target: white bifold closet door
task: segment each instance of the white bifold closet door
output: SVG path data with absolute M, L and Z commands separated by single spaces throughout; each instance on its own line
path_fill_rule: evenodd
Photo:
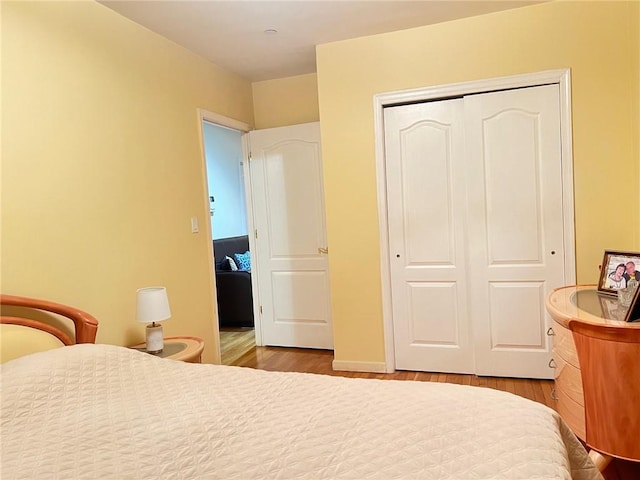
M 472 95 L 458 98 L 385 108 L 385 144 L 391 280 L 396 368 L 400 369 L 533 378 L 553 378 L 553 371 L 549 368 L 550 344 L 546 331 L 550 322 L 544 306 L 546 294 L 565 283 L 564 263 L 559 95 L 557 85 L 543 86 Z

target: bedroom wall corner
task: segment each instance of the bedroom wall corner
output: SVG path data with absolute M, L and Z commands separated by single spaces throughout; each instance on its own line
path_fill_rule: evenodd
M 636 171 L 637 185 L 640 186 L 640 2 L 636 1 L 631 4 L 632 13 L 629 17 L 631 38 L 630 42 L 634 51 L 631 56 L 630 63 L 632 70 L 635 75 L 635 80 L 631 80 L 636 87 L 635 92 L 635 98 L 632 104 L 636 106 L 633 110 L 632 127 L 632 131 L 637 132 L 634 136 L 634 146 L 636 162 Z M 637 224 L 639 227 L 636 231 L 636 236 L 634 244 L 634 251 L 640 251 L 640 188 L 637 188 L 637 218 L 638 216 Z
M 255 129 L 264 129 L 319 121 L 319 113 L 317 83 L 317 74 L 308 74 L 252 83 L 255 124 Z
M 594 283 L 604 248 L 638 249 L 640 226 L 638 192 L 640 188 L 638 145 L 638 3 L 633 1 L 617 2 L 549 2 L 486 15 L 391 33 L 319 45 L 316 50 L 324 171 L 328 241 L 331 246 L 330 266 L 336 362 L 372 362 L 385 360 L 381 294 L 380 252 L 377 201 L 373 98 L 375 94 L 562 68 L 571 68 L 572 88 L 577 275 L 578 283 Z
M 204 181 L 197 109 L 201 108 L 250 124 L 254 123 L 251 84 L 125 18 L 95 1 L 73 2 L 2 2 L 2 175 L 1 266 L 2 292 L 51 300 L 84 309 L 100 320 L 97 342 L 124 345 L 144 341 L 144 326 L 135 321 L 135 289 L 158 284 L 167 286 L 173 318 L 163 323 L 165 335 L 195 335 L 205 339 L 204 362 L 213 362 L 218 358 L 211 271 L 208 261 L 212 247 L 207 238 L 205 216 L 209 214 Z M 199 218 L 200 233 L 191 233 L 190 218 Z

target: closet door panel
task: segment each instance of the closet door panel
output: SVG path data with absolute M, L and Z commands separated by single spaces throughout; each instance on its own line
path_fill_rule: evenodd
M 468 168 L 469 268 L 472 288 L 469 292 L 469 308 L 474 312 L 473 319 L 476 373 L 482 375 L 540 378 L 553 378 L 553 371 L 547 366 L 551 356 L 551 346 L 545 333 L 551 322 L 544 306 L 544 300 L 551 290 L 565 284 L 562 206 L 562 187 L 559 94 L 557 85 L 548 85 L 465 97 L 466 144 Z
M 396 369 L 473 373 L 473 354 L 470 336 L 466 294 L 465 221 L 465 184 L 462 98 L 405 106 L 385 108 L 385 133 L 391 281 L 393 305 L 394 340 Z

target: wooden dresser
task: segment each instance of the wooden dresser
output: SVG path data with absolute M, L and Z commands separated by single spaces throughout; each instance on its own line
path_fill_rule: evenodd
M 550 365 L 555 367 L 555 396 L 557 400 L 557 411 L 572 430 L 582 440 L 586 440 L 583 387 L 579 362 L 573 337 L 568 325 L 569 320 L 574 319 L 589 323 L 605 324 L 619 328 L 633 328 L 640 329 L 640 322 L 627 323 L 623 321 L 626 309 L 620 306 L 615 296 L 599 293 L 595 285 L 585 285 L 583 286 L 569 286 L 556 289 L 548 296 L 546 306 L 549 313 L 554 321 L 547 333 L 553 336 L 553 358 Z

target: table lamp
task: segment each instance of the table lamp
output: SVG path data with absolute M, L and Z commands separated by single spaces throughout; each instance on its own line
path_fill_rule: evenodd
M 171 314 L 168 299 L 167 292 L 165 287 L 146 287 L 137 290 L 137 320 L 142 323 L 150 323 L 146 328 L 146 351 L 149 353 L 160 353 L 163 349 L 163 335 L 162 326 L 155 323 L 171 318 Z

